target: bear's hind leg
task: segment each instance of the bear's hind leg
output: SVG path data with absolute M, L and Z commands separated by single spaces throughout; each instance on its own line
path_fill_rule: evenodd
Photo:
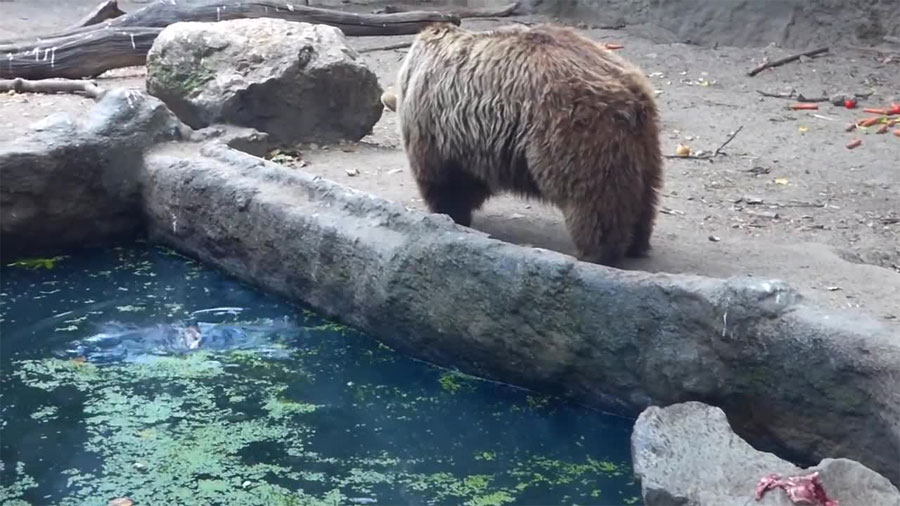
M 465 172 L 453 167 L 446 167 L 441 172 L 441 178 L 436 180 L 417 179 L 416 181 L 421 194 L 429 209 L 433 213 L 449 215 L 455 223 L 467 227 L 471 226 L 472 216 L 473 211 L 480 208 L 483 203 L 491 196 L 490 190 L 484 182 Z
M 570 206 L 563 211 L 567 229 L 576 248 L 576 257 L 582 261 L 600 264 L 611 267 L 617 267 L 621 263 L 627 243 L 628 234 L 618 225 L 603 217 L 599 212 L 588 212 L 585 208 L 577 206 Z
M 625 254 L 628 258 L 639 258 L 646 257 L 651 248 L 650 239 L 653 232 L 656 215 L 656 209 L 659 197 L 655 185 L 656 181 L 654 180 L 645 185 L 645 187 L 640 212 L 633 227 L 631 242 Z

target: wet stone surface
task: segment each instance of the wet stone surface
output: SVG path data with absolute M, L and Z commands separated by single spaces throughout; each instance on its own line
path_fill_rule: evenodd
M 638 504 L 639 488 L 632 480 L 628 443 L 632 421 L 609 417 L 515 388 L 479 380 L 402 357 L 371 338 L 243 285 L 169 250 L 140 246 L 79 252 L 52 259 L 34 259 L 2 266 L 0 292 L 0 370 L 0 501 L 4 504 L 53 504 L 104 505 L 112 498 L 128 496 L 138 504 L 563 504 Z

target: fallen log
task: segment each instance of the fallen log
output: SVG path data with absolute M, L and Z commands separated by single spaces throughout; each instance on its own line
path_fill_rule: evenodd
M 11 79 L 15 78 L 32 79 L 62 78 L 75 79 L 86 77 L 95 77 L 111 69 L 145 65 L 147 52 L 162 29 L 142 27 L 96 29 L 88 33 L 60 37 L 17 44 L 0 45 L 0 79 Z
M 97 100 L 103 97 L 107 90 L 99 87 L 94 82 L 86 80 L 50 79 L 34 81 L 18 78 L 10 80 L 4 80 L 0 79 L 0 92 L 6 92 L 10 91 L 19 92 L 44 93 L 81 93 L 92 99 Z
M 504 17 L 512 15 L 519 6 L 519 2 L 515 2 L 505 6 L 496 8 L 470 8 L 464 7 L 444 10 L 440 12 L 461 18 L 485 18 Z M 412 12 L 416 8 L 400 5 L 387 5 L 375 12 L 378 13 L 391 14 L 405 12 Z
M 164 27 L 177 22 L 211 22 L 235 19 L 271 17 L 291 21 L 335 26 L 349 36 L 414 35 L 428 24 L 435 22 L 447 22 L 459 25 L 461 21 L 456 16 L 436 12 L 416 11 L 391 14 L 360 14 L 304 6 L 295 1 L 243 0 L 225 5 L 221 1 L 199 0 L 191 2 L 173 2 L 169 0 L 158 0 L 144 8 L 97 24 L 72 29 L 62 33 L 34 40 L 0 43 L 0 79 L 21 78 L 29 79 L 94 77 L 107 70 L 144 64 L 147 53 L 156 37 Z
M 97 24 L 101 22 L 121 16 L 126 13 L 119 8 L 117 0 L 105 0 L 99 4 L 72 27 L 74 29 Z
M 103 22 L 99 27 L 151 27 L 162 28 L 177 22 L 213 22 L 237 19 L 266 17 L 334 26 L 340 29 L 348 36 L 381 36 L 417 34 L 426 24 L 437 22 L 447 22 L 460 25 L 460 18 L 451 14 L 425 11 L 413 11 L 390 14 L 361 14 L 306 6 L 295 0 L 241 0 L 226 3 L 221 0 L 196 0 L 191 2 L 164 0 L 158 0 L 134 12 Z M 94 27 L 88 26 L 72 29 L 52 37 L 90 32 Z

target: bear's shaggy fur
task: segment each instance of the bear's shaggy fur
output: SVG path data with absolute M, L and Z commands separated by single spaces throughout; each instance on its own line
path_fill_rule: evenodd
M 492 195 L 504 191 L 553 203 L 562 211 L 580 260 L 616 266 L 623 256 L 643 256 L 649 249 L 662 175 L 658 112 L 651 86 L 638 68 L 571 29 L 549 25 L 512 26 L 476 33 L 450 24 L 430 25 L 417 35 L 399 71 L 397 96 L 385 104 L 398 113 L 404 148 L 420 192 L 432 212 L 447 214 L 457 223 L 469 227 L 473 211 Z

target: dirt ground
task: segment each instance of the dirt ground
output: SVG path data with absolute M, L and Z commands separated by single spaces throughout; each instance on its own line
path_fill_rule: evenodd
M 782 279 L 822 305 L 862 312 L 896 324 L 900 318 L 900 136 L 875 134 L 874 128 L 846 133 L 845 126 L 864 113 L 822 103 L 817 111 L 792 111 L 787 107 L 793 101 L 762 96 L 756 91 L 779 92 L 794 90 L 810 97 L 844 92 L 873 94 L 860 102 L 860 107 L 882 107 L 900 100 L 900 67 L 897 46 L 879 51 L 833 47 L 825 56 L 793 63 L 748 78 L 747 71 L 766 57 L 774 59 L 790 53 L 777 47 L 708 49 L 680 44 L 657 44 L 623 30 L 583 29 L 591 38 L 624 44 L 621 54 L 642 67 L 660 92 L 664 152 L 673 155 L 679 142 L 704 153 L 716 150 L 737 128 L 743 128 L 715 159 L 667 159 L 664 195 L 650 258 L 629 261 L 625 268 L 657 272 L 696 274 L 719 277 L 746 276 Z M 395 114 L 386 111 L 371 135 L 359 143 L 328 147 L 302 146 L 302 169 L 416 208 L 425 209 L 407 169 Z M 572 246 L 557 210 L 510 196 L 492 199 L 476 217 L 472 226 L 503 240 L 572 254 Z M 50 0 L 14 0 L 0 3 L 0 39 L 48 32 L 69 24 L 94 6 L 93 0 L 69 0 L 66 11 Z M 1 95 L 0 100 L 0 141 L 12 139 L 28 124 L 56 112 L 82 115 L 93 103 L 77 96 Z M 405 50 L 400 50 L 366 52 L 361 55 L 386 88 L 392 87 Z M 144 88 L 143 68 L 113 70 L 97 80 L 102 86 Z M 350 38 L 354 48 L 369 48 L 412 39 L 408 37 Z M 498 20 L 465 20 L 464 27 L 487 28 L 501 24 Z M 119 1 L 127 12 L 147 2 Z M 852 151 L 844 145 L 859 137 L 863 144 Z

